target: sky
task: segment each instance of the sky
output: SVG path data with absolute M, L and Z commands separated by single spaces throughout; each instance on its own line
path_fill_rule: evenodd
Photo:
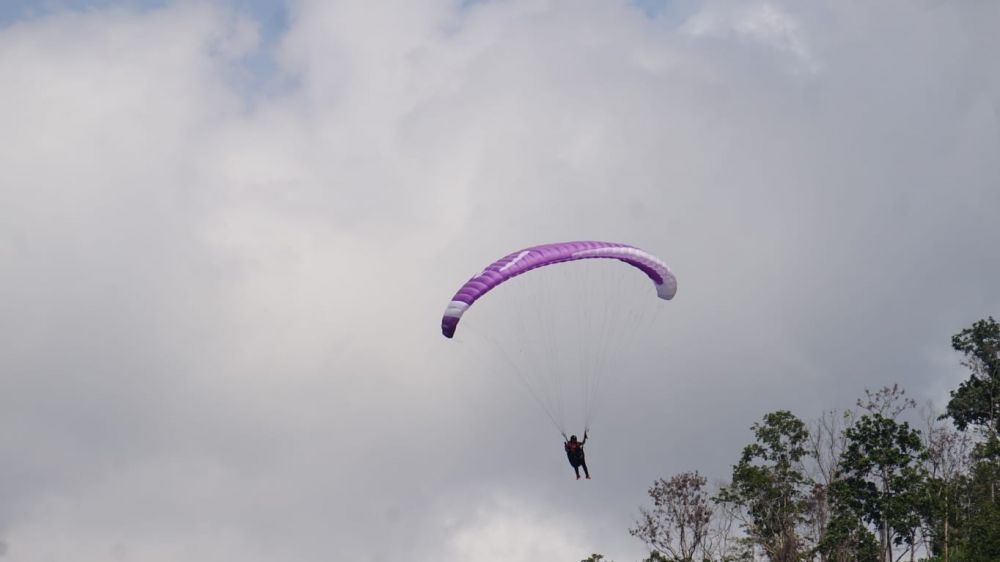
M 900 383 L 915 400 L 940 409 L 965 375 L 949 337 L 980 318 L 1000 314 L 1000 254 L 995 210 L 1000 207 L 1000 6 L 986 1 L 487 0 L 331 1 L 6 1 L 0 4 L 0 391 L 0 558 L 21 562 L 158 561 L 576 561 L 598 551 L 620 562 L 643 557 L 643 545 L 627 534 L 654 479 L 696 469 L 715 482 L 725 478 L 764 413 L 785 408 L 806 420 L 852 405 L 865 389 Z M 593 481 L 574 480 L 557 433 L 517 380 L 501 367 L 469 361 L 438 331 L 442 311 L 457 287 L 490 261 L 532 244 L 582 238 L 632 243 L 661 257 L 678 276 L 678 292 L 637 335 L 627 358 L 603 377 L 602 412 L 586 448 Z

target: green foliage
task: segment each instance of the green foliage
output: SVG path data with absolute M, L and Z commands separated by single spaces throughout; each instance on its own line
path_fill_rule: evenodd
M 816 550 L 824 555 L 827 562 L 879 562 L 879 546 L 874 534 L 864 525 L 856 514 L 850 509 L 845 509 L 841 506 L 835 506 L 833 515 Z
M 961 552 L 971 560 L 1000 560 L 1000 488 L 1000 462 L 989 460 L 981 460 L 973 467 L 968 489 L 967 518 L 963 523 Z
M 788 411 L 777 411 L 764 415 L 763 422 L 752 425 L 756 440 L 744 448 L 740 461 L 733 469 L 731 486 L 721 489 L 715 501 L 734 505 L 746 510 L 750 517 L 745 530 L 754 542 L 763 548 L 770 560 L 781 562 L 791 562 L 801 559 L 802 547 L 797 527 L 805 521 L 806 502 L 812 486 L 801 468 L 801 460 L 810 455 L 806 447 L 809 435 L 806 425 Z
M 969 483 L 970 451 L 974 441 L 968 434 L 931 423 L 926 438 L 927 460 L 925 464 L 928 474 L 924 487 L 925 492 L 921 508 L 924 521 L 923 534 L 929 540 L 931 551 L 949 557 L 959 535 L 956 531 L 960 528 L 965 518 Z
M 840 466 L 843 477 L 833 489 L 842 512 L 852 512 L 860 518 L 882 532 L 882 549 L 888 548 L 888 543 L 914 545 L 916 531 L 921 523 L 920 503 L 924 497 L 925 474 L 920 463 L 926 454 L 919 431 L 914 430 L 905 422 L 901 423 L 878 414 L 864 416 L 844 432 L 848 443 L 841 457 Z
M 982 440 L 975 444 L 971 457 L 974 462 L 970 470 L 945 488 L 945 493 L 938 493 L 939 502 L 930 506 L 937 509 L 937 516 L 932 522 L 934 533 L 934 552 L 950 562 L 969 562 L 983 560 L 1000 560 L 1000 451 L 1000 326 L 993 317 L 978 321 L 952 337 L 952 347 L 964 356 L 962 364 L 970 369 L 970 377 L 952 392 L 946 414 L 959 430 L 974 429 Z M 942 530 L 945 524 L 951 532 L 946 541 Z M 945 483 L 932 482 L 932 486 L 945 487 Z M 945 502 L 946 509 L 942 509 L 941 501 Z
M 971 369 L 970 378 L 960 384 L 959 388 L 951 392 L 951 399 L 947 406 L 947 415 L 951 417 L 958 428 L 962 431 L 971 426 L 982 430 L 996 438 L 1000 435 L 1000 325 L 990 316 L 988 319 L 975 322 L 972 327 L 963 330 L 952 338 L 952 345 L 955 350 L 961 352 L 965 357 L 963 364 Z
M 811 436 L 806 425 L 788 411 L 771 411 L 751 427 L 755 440 L 743 448 L 729 483 L 707 502 L 703 493 L 704 479 L 695 472 L 656 482 L 650 491 L 654 506 L 631 532 L 653 549 L 643 562 L 751 562 L 765 558 L 772 562 L 895 562 L 921 554 L 917 544 L 928 546 L 933 562 L 1000 562 L 1000 324 L 991 317 L 978 321 L 952 338 L 952 347 L 963 355 L 962 364 L 970 369 L 969 378 L 952 391 L 944 417 L 950 418 L 955 428 L 936 425 L 930 419 L 926 437 L 899 417 L 916 405 L 897 384 L 869 392 L 857 403 L 858 411 L 844 414 L 845 425 L 818 423 L 817 434 Z M 596 553 L 582 562 L 611 562 Z M 817 476 L 815 481 L 803 468 L 810 462 Z M 736 521 L 741 523 L 742 533 L 730 534 Z M 894 553 L 894 547 L 910 547 Z
M 932 552 L 937 553 L 943 553 L 946 549 L 946 542 L 948 546 L 954 545 L 958 535 L 957 531 L 961 526 L 966 514 L 964 507 L 966 501 L 968 486 L 966 474 L 950 478 L 938 477 L 931 477 L 926 480 L 924 486 L 925 491 L 922 503 L 918 507 L 922 512 L 922 516 L 925 522 L 924 534 L 929 538 Z

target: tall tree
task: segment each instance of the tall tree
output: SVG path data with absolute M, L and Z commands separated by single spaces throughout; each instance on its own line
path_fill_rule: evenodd
M 987 560 L 1000 559 L 1000 324 L 991 316 L 973 324 L 952 337 L 952 347 L 963 355 L 962 364 L 970 370 L 969 378 L 952 391 L 946 412 L 959 430 L 972 429 L 982 438 L 973 449 L 974 466 L 971 466 L 964 527 L 961 531 L 962 545 L 958 548 L 959 556 Z
M 809 523 L 808 537 L 819 555 L 821 562 L 844 559 L 845 548 L 836 548 L 837 556 L 830 558 L 826 553 L 841 539 L 852 542 L 842 533 L 825 541 L 825 536 L 831 529 L 834 517 L 831 491 L 834 484 L 840 477 L 839 460 L 847 445 L 844 430 L 854 424 L 857 414 L 852 410 L 838 411 L 830 410 L 825 412 L 811 424 L 808 446 L 812 460 L 810 467 L 810 475 L 814 483 L 807 506 L 807 515 Z M 845 528 L 842 520 L 838 523 L 840 531 Z
M 721 562 L 754 562 L 754 557 L 752 553 L 753 546 L 741 532 L 735 527 L 739 518 L 737 513 L 742 511 L 738 508 L 725 504 L 716 504 L 716 508 L 713 512 L 711 527 L 705 540 L 704 552 L 706 560 Z
M 951 398 L 947 406 L 947 415 L 951 417 L 958 429 L 963 430 L 970 426 L 981 430 L 991 442 L 1000 439 L 1000 325 L 991 317 L 979 321 L 952 337 L 952 347 L 964 355 L 963 365 L 971 370 L 969 378 L 960 384 L 959 388 L 951 392 Z
M 924 530 L 922 534 L 930 551 L 940 556 L 942 562 L 951 562 L 951 551 L 956 537 L 955 528 L 962 525 L 963 517 L 962 505 L 967 501 L 965 496 L 969 488 L 968 475 L 971 464 L 970 453 L 973 441 L 967 433 L 957 431 L 941 421 L 941 417 L 929 410 L 925 417 L 926 460 L 925 469 L 927 476 L 924 510 Z
M 853 509 L 861 518 L 879 531 L 881 559 L 885 562 L 893 562 L 892 547 L 905 544 L 912 549 L 916 541 L 916 532 L 921 521 L 918 506 L 923 488 L 924 474 L 921 464 L 925 454 L 919 430 L 912 429 L 907 422 L 899 422 L 877 413 L 863 416 L 851 427 L 846 430 L 847 445 L 840 462 L 843 479 L 837 484 L 841 502 Z
M 682 473 L 667 479 L 659 479 L 649 488 L 648 493 L 653 502 L 653 509 L 641 508 L 641 516 L 635 527 L 629 530 L 632 535 L 641 539 L 651 549 L 667 557 L 671 562 L 692 562 L 700 548 L 703 552 L 712 514 L 708 496 L 704 489 L 707 480 L 696 471 Z
M 1000 560 L 1000 504 L 990 495 L 995 493 L 997 483 L 1000 479 L 1000 464 L 991 458 L 978 461 L 973 467 L 970 476 L 968 495 L 968 517 L 963 523 L 963 543 L 960 551 L 964 560 L 970 561 L 993 561 Z
M 828 562 L 879 562 L 881 559 L 879 555 L 880 550 L 878 542 L 851 504 L 849 490 L 844 481 L 837 481 L 831 486 L 830 520 L 816 549 L 822 559 Z
M 813 486 L 804 473 L 802 462 L 809 454 L 807 445 L 809 434 L 805 424 L 788 411 L 776 411 L 765 415 L 761 423 L 755 423 L 752 427 L 756 440 L 744 448 L 740 461 L 734 466 L 730 485 L 721 489 L 715 500 L 742 508 L 746 513 L 745 530 L 751 540 L 762 548 L 768 559 L 774 562 L 792 562 L 801 559 L 803 547 L 798 528 L 804 521 L 805 504 Z

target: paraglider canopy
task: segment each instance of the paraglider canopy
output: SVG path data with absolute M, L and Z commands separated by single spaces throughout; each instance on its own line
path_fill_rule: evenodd
M 585 430 L 589 428 L 601 393 L 601 383 L 606 373 L 621 370 L 620 362 L 636 335 L 649 333 L 643 329 L 659 307 L 649 305 L 657 301 L 644 295 L 650 281 L 659 299 L 671 300 L 677 291 L 677 281 L 664 261 L 637 247 L 619 243 L 595 241 L 574 241 L 533 246 L 513 252 L 489 264 L 460 287 L 448 304 L 441 320 L 441 332 L 452 340 L 464 315 L 486 294 L 503 285 L 503 289 L 476 307 L 477 320 L 462 331 L 460 349 L 471 352 L 481 343 L 487 352 L 474 360 L 477 368 L 515 374 L 560 432 L 565 437 L 567 407 L 581 410 Z M 522 280 L 506 284 L 522 274 Z
M 492 263 L 461 287 L 446 308 L 442 321 L 442 334 L 451 339 L 463 314 L 474 302 L 497 286 L 512 278 L 537 268 L 564 262 L 586 259 L 617 259 L 643 271 L 654 284 L 659 297 L 666 300 L 673 299 L 677 289 L 676 279 L 666 264 L 654 256 L 638 248 L 624 244 L 590 241 L 576 241 L 535 246 L 512 253 Z

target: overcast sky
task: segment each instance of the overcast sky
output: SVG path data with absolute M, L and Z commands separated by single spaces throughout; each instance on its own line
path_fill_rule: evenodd
M 1000 5 L 987 1 L 482 0 L 149 2 L 3 0 L 0 14 L 0 557 L 20 562 L 432 560 L 450 562 L 576 561 L 596 551 L 623 562 L 645 555 L 628 531 L 653 479 L 696 468 L 713 480 L 724 479 L 763 413 L 788 408 L 804 419 L 852 405 L 865 389 L 900 382 L 913 398 L 941 406 L 965 375 L 950 347 L 950 335 L 1000 309 L 1000 120 Z M 587 448 L 594 481 L 575 482 L 552 426 L 512 376 L 464 361 L 439 331 L 440 315 L 457 286 L 492 260 L 531 244 L 579 239 L 633 243 L 663 258 L 678 276 L 679 291 L 635 344 L 635 355 L 607 377 L 601 419 Z

